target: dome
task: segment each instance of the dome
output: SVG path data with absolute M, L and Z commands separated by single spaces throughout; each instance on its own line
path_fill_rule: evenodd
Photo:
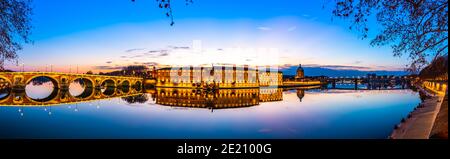
M 294 78 L 299 79 L 303 79 L 304 77 L 304 70 L 301 65 L 300 63 L 299 66 L 297 69 L 296 73 L 296 77 Z
M 303 71 L 303 69 L 300 63 L 297 69 L 297 71 Z

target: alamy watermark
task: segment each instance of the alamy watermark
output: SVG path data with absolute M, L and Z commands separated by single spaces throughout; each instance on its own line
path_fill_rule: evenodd
M 214 84 L 219 85 L 224 84 L 240 86 L 244 87 L 249 86 L 256 86 L 267 91 L 262 91 L 259 93 L 274 93 L 266 90 L 271 89 L 276 90 L 281 82 L 282 78 L 279 72 L 279 51 L 275 48 L 243 48 L 239 47 L 219 49 L 215 48 L 203 48 L 202 41 L 196 40 L 193 43 L 193 47 L 189 50 L 189 54 L 194 57 L 198 57 L 197 61 L 209 61 L 210 65 L 189 66 L 183 65 L 179 66 L 175 65 L 171 67 L 170 74 L 171 80 L 180 83 Z

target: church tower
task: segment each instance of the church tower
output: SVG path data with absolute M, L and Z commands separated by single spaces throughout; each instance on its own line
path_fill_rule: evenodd
M 299 66 L 297 69 L 297 70 L 296 74 L 295 79 L 303 79 L 305 77 L 304 74 L 304 70 L 301 65 L 300 63 Z

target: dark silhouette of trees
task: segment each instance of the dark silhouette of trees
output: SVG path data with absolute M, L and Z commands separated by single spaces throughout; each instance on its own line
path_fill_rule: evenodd
M 87 73 L 86 71 L 86 74 L 92 74 L 90 75 L 94 74 L 90 69 Z
M 141 103 L 141 104 L 147 102 L 149 99 L 147 95 L 145 94 L 141 94 L 139 95 L 133 96 L 123 97 L 121 98 L 122 100 L 127 102 L 128 104 Z
M 431 61 L 433 61 L 442 56 L 448 55 L 448 0 L 333 0 L 336 4 L 332 13 L 334 16 L 351 20 L 350 28 L 360 32 L 363 38 L 367 38 L 369 30 L 368 22 L 369 17 L 374 15 L 377 21 L 383 28 L 371 42 L 371 46 L 378 46 L 391 44 L 394 56 L 401 56 L 405 54 L 409 54 L 410 63 L 408 67 L 409 71 L 417 73 L 421 68 Z
M 173 26 L 174 24 L 173 14 L 172 9 L 172 5 L 171 0 L 156 0 L 157 4 L 158 2 L 158 7 L 165 10 L 165 14 L 169 19 L 170 17 L 170 25 Z M 188 5 L 193 3 L 193 0 L 185 0 L 185 4 Z M 132 0 L 130 1 L 134 2 L 137 0 Z
M 423 79 L 443 80 L 448 80 L 448 55 L 446 56 L 442 56 L 438 58 L 433 61 L 427 66 L 423 69 L 421 71 L 419 75 L 420 78 Z
M 126 76 L 143 77 L 150 77 L 151 73 L 149 70 L 149 67 L 148 67 L 144 65 L 130 65 L 132 66 L 128 66 L 124 67 L 120 70 L 109 72 L 103 73 L 104 75 L 117 76 Z
M 4 62 L 17 59 L 16 51 L 22 49 L 21 42 L 29 43 L 30 41 L 29 37 L 31 28 L 30 21 L 30 17 L 32 10 L 30 6 L 31 0 L 0 0 L 0 71 L 4 70 Z

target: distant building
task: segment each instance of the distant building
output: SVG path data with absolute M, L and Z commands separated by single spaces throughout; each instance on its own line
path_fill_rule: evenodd
M 369 78 L 373 79 L 377 78 L 377 75 L 374 73 L 369 73 L 368 75 L 367 73 L 367 78 Z
M 295 79 L 297 80 L 301 80 L 305 78 L 304 70 L 301 65 L 300 63 L 299 66 L 297 69 Z

